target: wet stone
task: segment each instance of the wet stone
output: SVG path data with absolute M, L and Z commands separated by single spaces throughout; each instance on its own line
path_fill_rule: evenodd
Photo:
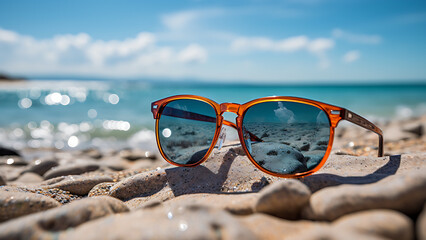
M 79 175 L 83 173 L 94 171 L 99 169 L 99 164 L 91 163 L 76 163 L 78 164 L 73 164 L 61 165 L 57 167 L 51 169 L 44 174 L 44 179 L 49 179 L 62 176 L 73 175 Z
M 109 193 L 111 189 L 116 183 L 114 182 L 104 182 L 96 185 L 92 188 L 88 194 L 88 197 L 91 197 L 105 195 L 109 195 Z
M 254 206 L 255 212 L 267 213 L 275 216 L 287 219 L 298 219 L 300 215 L 301 210 L 309 203 L 309 199 L 311 195 L 309 188 L 304 184 L 297 180 L 291 179 L 286 179 L 271 184 L 266 187 L 259 192 L 259 197 Z
M 0 147 L 0 156 L 20 156 L 20 155 L 16 150 L 8 148 L 2 147 Z
M 48 171 L 52 168 L 58 166 L 57 160 L 55 159 L 37 159 L 32 162 L 28 166 L 23 172 L 32 172 L 42 176 Z
M 22 157 L 16 156 L 2 156 L 4 157 L 0 157 L 0 167 L 1 165 L 18 166 L 26 166 L 28 163 L 21 158 Z
M 39 175 L 35 173 L 29 172 L 25 172 L 15 180 L 15 182 L 26 183 L 38 183 L 43 181 L 43 178 Z
M 355 232 L 362 235 L 372 236 L 384 239 L 407 240 L 413 239 L 414 236 L 413 231 L 413 224 L 410 218 L 405 215 L 395 211 L 389 210 L 374 210 L 370 211 L 365 211 L 344 216 L 333 223 L 332 225 L 335 231 L 342 232 Z
M 420 214 L 417 219 L 416 226 L 417 239 L 422 240 L 426 240 L 426 203 L 423 208 L 423 210 Z
M 81 155 L 91 157 L 89 158 L 96 159 L 100 159 L 104 156 L 103 155 L 98 149 L 90 148 L 88 149 L 86 149 L 81 152 Z
M 69 176 L 61 177 L 44 182 L 44 188 L 56 188 L 64 190 L 77 195 L 84 195 L 88 194 L 91 189 L 95 186 L 100 183 L 109 182 L 113 182 L 113 178 L 109 176 L 89 176 L 71 175 Z
M 6 221 L 15 218 L 37 212 L 43 211 L 52 208 L 60 206 L 61 204 L 55 200 L 51 198 L 38 194 L 26 192 L 10 191 L 5 191 L 0 188 L 0 222 Z
M 7 184 L 6 179 L 1 173 L 0 175 L 0 186 L 5 185 Z
M 89 221 L 117 213 L 127 212 L 128 208 L 120 201 L 110 197 L 103 196 L 99 197 L 87 198 L 81 200 L 75 201 L 69 204 L 40 213 L 32 214 L 28 216 L 10 221 L 0 225 L 0 239 L 53 239 L 58 237 L 58 232 L 77 227 L 79 225 Z M 92 229 L 93 234 L 98 234 L 106 230 Z M 86 238 L 83 234 L 79 239 Z
M 414 215 L 420 211 L 426 199 L 426 176 L 423 170 L 414 170 L 405 174 L 390 176 L 376 183 L 361 185 L 343 185 L 335 187 L 329 187 L 318 191 L 311 196 L 309 205 L 303 211 L 303 217 L 308 219 L 319 220 L 333 220 L 347 214 L 354 212 L 379 208 L 397 210 L 409 215 Z

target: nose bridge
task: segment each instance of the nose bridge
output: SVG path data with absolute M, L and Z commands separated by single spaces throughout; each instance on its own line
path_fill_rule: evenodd
M 225 112 L 230 112 L 234 113 L 238 115 L 238 113 L 239 107 L 242 105 L 235 103 L 224 103 L 220 104 L 221 115 L 222 114 Z

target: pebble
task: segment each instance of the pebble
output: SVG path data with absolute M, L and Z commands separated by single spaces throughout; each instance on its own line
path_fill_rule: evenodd
M 6 221 L 15 218 L 37 212 L 42 211 L 62 205 L 60 203 L 53 199 L 39 194 L 27 192 L 9 191 L 5 191 L 0 187 L 0 222 Z
M 113 178 L 109 176 L 88 176 L 72 175 L 63 177 L 59 177 L 55 179 L 51 179 L 45 183 L 44 188 L 56 188 L 64 190 L 77 195 L 84 195 L 88 194 L 93 187 L 100 183 L 109 182 L 113 182 Z
M 130 161 L 143 160 L 145 159 L 150 160 L 155 160 L 156 158 L 156 156 L 150 152 L 146 151 L 139 150 L 135 149 L 126 149 L 119 152 L 120 157 Z
M 75 163 L 77 164 L 73 164 L 61 165 L 57 167 L 51 169 L 44 174 L 44 179 L 49 179 L 61 176 L 74 175 L 79 175 L 83 173 L 94 171 L 99 169 L 99 164 L 91 163 Z
M 282 219 L 269 215 L 261 213 L 257 213 L 249 215 L 243 217 L 239 217 L 239 219 L 247 228 L 251 230 L 258 239 L 278 240 L 287 239 L 292 236 L 298 236 L 302 232 L 306 231 L 310 231 L 320 226 L 326 226 L 326 224 L 300 220 L 301 221 L 291 221 Z
M 35 173 L 31 172 L 25 172 L 16 179 L 15 182 L 26 183 L 38 183 L 43 181 L 44 179 L 39 175 Z
M 2 175 L 4 174 L 0 174 L 0 186 L 8 184 L 7 183 L 6 178 Z
M 417 239 L 422 240 L 426 240 L 426 203 L 423 208 L 423 210 L 420 214 L 417 219 L 416 225 L 417 235 Z
M 17 179 L 21 174 L 21 172 L 27 167 L 23 166 L 17 166 L 5 165 L 1 165 L 0 168 L 0 174 L 1 176 L 2 174 L 6 181 L 13 181 Z
M 185 239 L 189 240 L 194 239 L 243 239 L 248 240 L 253 239 L 257 239 L 250 230 L 234 217 L 226 211 L 198 206 L 189 206 L 174 208 L 170 208 L 158 206 L 156 207 L 148 208 L 138 211 L 107 217 L 93 221 L 69 230 L 60 234 L 60 239 L 160 239 Z M 93 229 L 102 229 L 102 231 L 93 231 Z
M 26 192 L 39 194 L 44 196 L 49 197 L 57 201 L 62 204 L 65 204 L 70 202 L 81 198 L 80 196 L 71 194 L 70 192 L 55 188 L 49 189 L 44 189 L 34 185 L 28 186 L 22 185 L 24 186 L 4 186 L 0 188 L 0 193 L 1 195 L 2 191 L 17 192 Z
M 298 180 L 292 179 L 284 179 L 284 180 L 273 183 L 267 186 L 259 192 L 260 196 L 255 204 L 255 212 L 267 213 L 281 218 L 288 219 L 299 219 L 301 210 L 309 203 L 309 199 L 311 195 L 311 192 L 307 186 Z
M 413 230 L 414 228 L 411 219 L 405 215 L 392 210 L 372 210 L 370 211 L 365 211 L 347 215 L 340 218 L 332 224 L 334 232 L 354 232 L 362 235 L 373 236 L 382 239 L 409 240 L 414 238 Z
M 89 158 L 96 159 L 100 159 L 104 156 L 103 155 L 100 151 L 100 150 L 93 148 L 88 148 L 90 149 L 86 149 L 81 152 L 81 155 L 91 157 Z
M 16 156 L 2 156 L 4 157 L 0 157 L 0 165 L 17 166 L 26 166 L 28 163 L 21 158 L 22 157 Z
M 152 171 L 135 175 L 125 179 L 113 186 L 110 190 L 110 196 L 123 200 L 124 200 L 136 197 L 142 197 L 151 195 L 163 189 L 167 182 L 166 173 L 163 168 L 160 170 Z
M 45 159 L 37 159 L 30 164 L 23 172 L 32 172 L 42 176 L 49 170 L 54 167 L 58 166 L 56 159 L 53 159 L 47 158 Z
M 254 205 L 259 197 L 259 193 L 233 194 L 205 194 L 202 193 L 198 194 L 194 194 L 182 195 L 164 202 L 164 206 L 185 206 L 192 205 L 203 206 L 225 210 L 233 214 L 239 215 L 243 215 L 252 214 Z
M 58 232 L 67 230 L 70 231 L 79 225 L 89 221 L 117 213 L 127 212 L 128 208 L 119 200 L 105 196 L 100 197 L 86 198 L 81 200 L 75 201 L 69 204 L 40 213 L 34 214 L 10 221 L 0 225 L 0 239 L 52 239 L 58 237 Z M 108 229 L 92 229 L 91 232 L 86 234 L 102 235 Z M 86 238 L 84 234 L 78 239 Z
M 354 212 L 379 208 L 384 209 L 391 209 L 399 211 L 412 216 L 420 211 L 426 199 L 426 176 L 423 170 L 414 170 L 406 174 L 390 176 L 376 183 L 361 185 L 343 185 L 335 187 L 329 187 L 318 191 L 311 196 L 309 205 L 305 207 L 302 213 L 303 218 L 315 220 L 334 220 L 346 214 Z
M 96 185 L 92 188 L 88 194 L 88 197 L 93 197 L 95 196 L 108 195 L 110 191 L 110 189 L 117 183 L 113 182 L 104 182 Z
M 0 148 L 0 156 L 20 156 L 20 154 L 15 150 L 9 148 L 1 147 Z

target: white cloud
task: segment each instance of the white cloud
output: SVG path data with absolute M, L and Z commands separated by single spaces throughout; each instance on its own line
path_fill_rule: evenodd
M 369 44 L 378 44 L 382 42 L 382 40 L 381 36 L 377 35 L 373 35 L 357 34 L 341 30 L 342 29 L 334 29 L 332 32 L 333 37 L 342 39 L 352 43 Z
M 350 63 L 355 61 L 359 59 L 361 55 L 359 51 L 355 50 L 351 51 L 350 51 L 346 53 L 343 57 L 343 61 L 347 63 Z
M 311 53 L 316 56 L 319 60 L 319 68 L 327 68 L 330 64 L 326 55 L 326 51 L 332 49 L 335 45 L 334 39 L 322 38 L 318 38 L 310 40 L 307 36 L 296 36 L 283 39 L 277 41 L 264 37 L 240 37 L 235 39 L 231 44 L 231 49 L 237 52 L 260 51 L 288 52 L 292 52 L 305 50 Z
M 18 37 L 18 35 L 14 32 L 8 30 L 2 29 L 0 27 L 0 42 L 5 42 L 12 43 L 17 41 Z
M 196 63 L 200 62 L 202 63 L 206 61 L 207 59 L 207 51 L 202 47 L 196 44 L 191 44 L 180 52 L 178 55 L 178 60 L 184 63 Z
M 309 42 L 308 46 L 307 47 L 309 51 L 316 53 L 320 53 L 330 49 L 334 47 L 335 44 L 333 40 L 332 39 L 322 38 L 318 38 Z
M 291 37 L 277 42 L 276 45 L 276 49 L 279 50 L 287 52 L 295 51 L 300 50 L 307 46 L 309 42 L 309 39 L 305 36 L 298 36 L 296 37 Z
M 236 51 L 240 51 L 261 50 L 271 50 L 274 48 L 275 42 L 267 38 L 261 37 L 255 37 L 249 38 L 245 37 L 241 37 L 234 40 L 231 45 L 232 50 Z
M 179 48 L 168 46 L 163 46 L 157 43 L 155 34 L 146 32 L 139 33 L 136 37 L 122 40 L 114 40 L 106 41 L 98 39 L 93 39 L 86 33 L 58 35 L 48 39 L 36 39 L 30 36 L 21 35 L 13 31 L 0 29 L 0 71 L 14 72 L 20 74 L 90 74 L 107 75 L 138 76 L 145 73 L 151 73 L 168 75 L 167 68 L 177 68 L 189 63 L 203 63 L 207 61 L 208 55 L 207 50 L 198 44 L 192 44 Z
M 198 20 L 202 18 L 212 17 L 217 16 L 223 13 L 224 10 L 220 9 L 213 8 L 211 9 L 189 10 L 187 11 L 176 12 L 164 15 L 162 18 L 162 21 L 164 25 L 173 30 L 179 30 L 187 27 Z

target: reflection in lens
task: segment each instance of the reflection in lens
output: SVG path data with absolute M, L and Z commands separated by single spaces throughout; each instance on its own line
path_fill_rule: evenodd
M 330 123 L 327 114 L 319 108 L 311 105 L 294 102 L 272 102 L 260 103 L 252 106 L 246 111 L 243 121 L 244 140 L 251 156 L 260 166 L 269 171 L 281 174 L 291 174 L 305 172 L 313 169 L 320 163 L 326 152 L 328 145 L 330 134 Z M 262 139 L 263 142 L 259 142 L 251 141 L 248 137 L 247 131 Z
M 158 125 L 158 130 L 161 148 L 169 160 L 179 164 L 193 164 L 199 162 L 206 154 L 213 141 L 216 129 L 216 113 L 213 107 L 206 102 L 195 100 L 184 99 L 170 102 L 165 106 L 161 113 Z

